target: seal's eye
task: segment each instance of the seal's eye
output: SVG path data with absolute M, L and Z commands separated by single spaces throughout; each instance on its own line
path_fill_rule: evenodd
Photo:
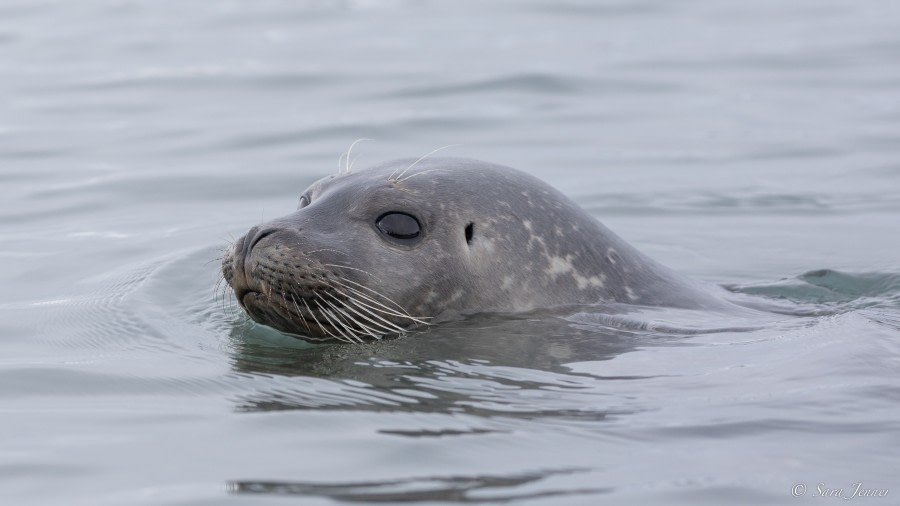
M 376 220 L 375 224 L 381 232 L 391 237 L 398 239 L 413 239 L 419 236 L 421 232 L 421 227 L 417 219 L 407 214 L 398 212 L 391 212 L 382 215 Z
M 304 195 L 300 197 L 299 202 L 298 209 L 301 209 L 309 205 L 310 201 L 309 197 L 308 195 Z

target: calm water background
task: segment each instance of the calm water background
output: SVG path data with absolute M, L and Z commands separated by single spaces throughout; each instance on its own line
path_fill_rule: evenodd
M 820 0 L 736 2 L 596 1 L 423 2 L 413 1 L 5 1 L 0 4 L 0 385 L 0 501 L 4 504 L 231 504 L 332 503 L 336 500 L 512 502 L 524 504 L 822 503 L 840 499 L 813 498 L 818 484 L 851 493 L 854 483 L 891 492 L 866 504 L 896 504 L 900 495 L 900 233 L 900 3 L 884 1 Z M 619 328 L 591 315 L 461 322 L 421 335 L 362 346 L 307 346 L 254 325 L 215 292 L 221 249 L 255 223 L 292 211 L 307 184 L 336 170 L 339 153 L 363 136 L 356 167 L 461 143 L 445 153 L 511 165 L 549 180 L 641 250 L 694 278 L 807 312 L 810 316 L 778 316 L 751 332 L 704 333 L 691 337 Z M 646 320 L 705 326 L 704 315 L 650 314 Z M 802 500 L 790 495 L 797 482 L 809 486 Z

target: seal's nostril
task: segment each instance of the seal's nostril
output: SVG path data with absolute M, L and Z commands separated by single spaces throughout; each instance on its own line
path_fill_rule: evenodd
M 254 226 L 238 241 L 240 241 L 236 250 L 239 254 L 238 260 L 242 262 L 246 259 L 249 253 L 249 245 L 252 240 L 258 233 L 259 227 Z
M 236 256 L 239 261 L 243 263 L 248 262 L 252 250 L 262 239 L 278 230 L 277 228 L 271 228 L 261 229 L 256 225 L 249 230 L 245 236 L 241 238 L 236 250 L 237 255 Z
M 269 228 L 261 230 L 258 230 L 258 227 L 253 227 L 257 229 L 257 232 L 253 235 L 248 247 L 247 251 L 248 255 L 252 250 L 259 242 L 263 238 L 273 233 L 278 230 L 274 228 Z

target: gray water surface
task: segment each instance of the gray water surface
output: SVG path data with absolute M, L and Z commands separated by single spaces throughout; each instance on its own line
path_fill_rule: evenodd
M 818 0 L 737 2 L 569 1 L 424 2 L 399 0 L 326 2 L 89 0 L 80 2 L 8 0 L 0 3 L 0 321 L 0 501 L 4 504 L 329 504 L 346 501 L 548 504 L 825 504 L 822 488 L 850 496 L 857 487 L 889 493 L 855 500 L 895 505 L 900 492 L 900 92 L 900 4 L 880 1 Z M 705 313 L 641 309 L 635 327 L 590 308 L 565 315 L 480 316 L 395 339 L 355 346 L 312 346 L 250 322 L 218 285 L 221 251 L 254 224 L 292 211 L 308 184 L 337 170 L 338 156 L 358 138 L 356 170 L 391 158 L 415 157 L 452 144 L 443 153 L 513 166 L 549 181 L 646 254 L 696 280 L 728 289 L 734 299 L 776 307 L 764 320 L 736 323 Z

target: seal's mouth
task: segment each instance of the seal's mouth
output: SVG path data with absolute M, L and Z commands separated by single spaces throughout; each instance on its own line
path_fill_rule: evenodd
M 292 303 L 286 304 L 281 301 L 269 297 L 259 291 L 244 290 L 238 298 L 240 304 L 252 319 L 260 323 L 267 325 L 287 334 L 313 342 L 319 342 L 335 340 L 342 341 L 344 337 L 350 333 L 350 329 L 337 323 L 333 313 L 329 314 L 320 309 L 315 309 L 315 304 L 311 306 L 303 299 L 296 301 L 292 296 Z M 357 339 L 360 343 L 363 339 Z
M 252 296 L 255 298 L 262 296 L 261 292 L 253 290 L 245 289 L 235 289 L 235 295 L 239 303 L 243 307 L 247 306 L 245 300 L 248 296 Z

